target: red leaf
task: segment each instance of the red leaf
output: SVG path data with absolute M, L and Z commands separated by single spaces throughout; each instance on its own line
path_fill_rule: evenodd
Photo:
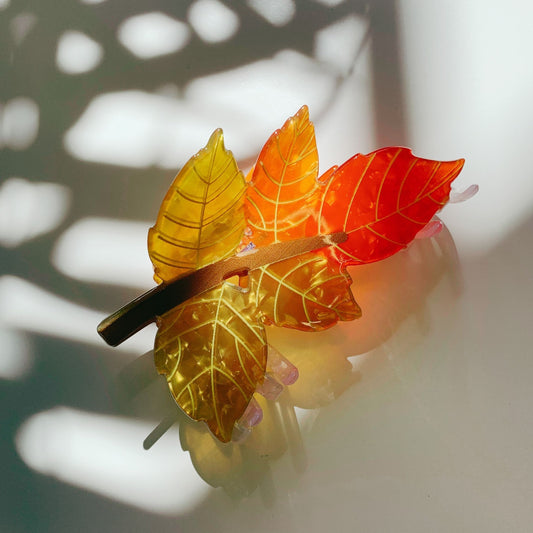
M 350 236 L 346 242 L 329 248 L 330 252 L 341 264 L 350 265 L 374 262 L 390 256 L 406 246 L 448 200 L 451 184 L 463 167 L 464 160 L 442 162 L 423 159 L 414 156 L 409 149 L 396 147 L 382 149 L 366 155 L 357 154 L 333 172 L 328 172 L 328 177 L 321 180 L 324 189 L 319 207 L 317 221 L 312 222 L 310 231 L 325 234 L 343 230 Z

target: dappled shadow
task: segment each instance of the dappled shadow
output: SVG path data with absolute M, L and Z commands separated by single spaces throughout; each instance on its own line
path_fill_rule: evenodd
M 353 68 L 344 71 L 316 59 L 315 40 L 319 31 L 353 14 L 368 24 L 368 34 L 363 31 L 352 58 L 358 60 L 361 46 L 370 46 L 375 144 L 406 144 L 394 1 L 364 2 L 348 0 L 330 8 L 318 2 L 297 1 L 294 18 L 282 26 L 273 25 L 243 2 L 225 2 L 238 17 L 240 26 L 227 41 L 216 43 L 205 42 L 191 29 L 189 42 L 178 51 L 145 61 L 135 56 L 117 41 L 117 29 L 126 18 L 149 11 L 158 11 L 186 23 L 191 2 L 137 0 L 128 2 L 105 1 L 93 4 L 63 0 L 51 3 L 34 0 L 21 0 L 8 5 L 0 15 L 0 78 L 9 82 L 2 85 L 2 104 L 21 96 L 34 101 L 38 109 L 37 138 L 24 150 L 10 145 L 4 138 L 1 178 L 21 177 L 31 183 L 47 182 L 64 186 L 70 193 L 70 208 L 53 229 L 13 248 L 0 248 L 1 273 L 15 276 L 68 301 L 93 310 L 111 309 L 137 295 L 137 289 L 68 278 L 50 262 L 56 241 L 76 222 L 87 217 L 153 221 L 162 197 L 175 172 L 154 162 L 138 168 L 78 159 L 64 147 L 65 134 L 81 118 L 91 102 L 100 95 L 125 91 L 166 94 L 171 101 L 179 100 L 192 82 L 202 77 L 230 71 L 273 57 L 285 50 L 295 51 L 331 79 L 313 114 L 324 118 Z M 64 338 L 25 330 L 23 316 L 2 327 L 11 328 L 29 343 L 34 366 L 17 381 L 1 381 L 2 404 L 10 407 L 2 429 L 3 480 L 10 490 L 2 497 L 2 525 L 8 530 L 94 530 L 97 524 L 134 524 L 141 529 L 165 525 L 141 511 L 129 509 L 127 516 L 121 505 L 50 478 L 33 474 L 15 453 L 14 441 L 17 430 L 33 414 L 62 405 L 93 413 L 131 415 L 130 406 L 116 389 L 113 377 L 131 358 L 131 354 L 113 351 L 70 333 Z M 74 75 L 61 72 L 56 65 L 56 47 L 61 34 L 71 30 L 84 33 L 103 47 L 102 61 L 90 71 Z M 254 117 L 243 112 L 237 119 L 250 129 Z M 4 291 L 4 307 L 17 300 L 17 294 Z M 217 115 L 208 123 L 211 129 L 222 125 Z M 307 94 L 300 94 L 300 104 L 307 103 Z M 253 94 L 257 107 L 263 95 Z M 259 144 L 247 148 L 250 153 L 260 148 Z

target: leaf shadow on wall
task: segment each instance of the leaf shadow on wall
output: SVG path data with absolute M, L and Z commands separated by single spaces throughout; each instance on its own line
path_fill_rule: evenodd
M 431 315 L 427 307 L 427 302 L 436 286 L 443 283 L 450 296 L 451 307 L 461 291 L 461 279 L 455 246 L 449 231 L 445 229 L 433 239 L 415 240 L 407 249 L 384 261 L 352 268 L 350 272 L 354 281 L 352 288 L 356 299 L 363 309 L 363 317 L 353 322 L 340 324 L 328 330 L 313 334 L 270 327 L 267 335 L 277 349 L 298 368 L 300 378 L 274 402 L 255 395 L 263 410 L 263 420 L 243 442 L 223 444 L 213 437 L 205 424 L 191 420 L 176 407 L 162 378 L 157 380 L 152 353 L 145 354 L 123 369 L 119 378 L 125 394 L 125 410 L 139 417 L 154 419 L 165 417 L 151 437 L 150 447 L 175 422 L 179 423 L 181 447 L 190 454 L 192 463 L 200 476 L 213 487 L 222 487 L 232 498 L 241 499 L 259 488 L 265 505 L 271 505 L 276 499 L 276 490 L 270 464 L 288 453 L 295 477 L 303 472 L 307 464 L 304 442 L 295 409 L 317 410 L 329 405 L 363 379 L 372 381 L 374 375 L 379 372 L 384 350 L 388 359 L 411 357 L 430 329 Z M 402 328 L 407 321 L 416 323 L 416 327 Z
M 43 2 L 28 0 L 4 4 L 0 25 L 1 58 L 0 77 L 6 81 L 3 103 L 21 96 L 36 102 L 40 113 L 36 141 L 24 150 L 3 147 L 2 174 L 21 178 L 33 184 L 47 182 L 67 188 L 71 197 L 70 210 L 54 229 L 13 249 L 0 248 L 0 261 L 4 274 L 15 276 L 68 301 L 88 309 L 106 310 L 137 295 L 136 289 L 109 282 L 91 282 L 66 276 L 49 260 L 59 238 L 78 221 L 89 218 L 131 221 L 151 221 L 168 186 L 169 170 L 152 163 L 143 168 L 80 159 L 64 149 L 65 133 L 79 120 L 91 102 L 100 95 L 133 91 L 151 94 L 163 87 L 177 87 L 177 99 L 188 84 L 199 78 L 236 69 L 268 59 L 288 48 L 311 60 L 314 56 L 316 33 L 351 15 L 368 19 L 372 62 L 372 109 L 376 146 L 407 143 L 395 0 L 374 3 L 358 0 L 348 0 L 331 7 L 325 3 L 297 0 L 294 20 L 282 27 L 274 26 L 252 12 L 245 2 L 222 2 L 238 13 L 242 24 L 234 37 L 216 46 L 193 36 L 185 49 L 146 61 L 134 56 L 117 41 L 117 30 L 125 19 L 155 10 L 182 21 L 193 1 L 175 2 L 168 0 L 136 0 L 132 2 Z M 10 489 L 2 497 L 1 530 L 51 530 L 97 528 L 97 524 L 117 524 L 116 529 L 153 528 L 175 530 L 175 522 L 128 507 L 98 489 L 96 494 L 30 468 L 18 455 L 13 442 L 18 429 L 29 417 L 62 405 L 96 414 L 123 415 L 112 393 L 112 374 L 129 359 L 130 355 L 86 342 L 85 338 L 58 337 L 53 333 L 21 329 L 35 359 L 32 371 L 24 380 L 0 382 L 3 405 L 9 405 L 1 433 L 4 482 Z M 94 70 L 75 75 L 59 71 L 55 59 L 60 36 L 75 29 L 101 44 L 106 54 Z M 38 21 L 15 42 L 12 35 L 13 22 Z M 151 397 L 146 409 L 157 418 L 165 414 Z M 209 524 L 209 517 L 195 517 L 194 529 L 202 529 L 197 522 Z M 62 502 L 61 513 L 56 512 L 58 500 Z M 351 113 L 350 122 L 360 118 Z M 167 391 L 163 389 L 165 401 L 169 402 Z M 155 374 L 151 360 L 148 370 Z M 314 113 L 322 115 L 322 111 L 314 107 Z M 130 403 L 124 406 L 131 415 Z

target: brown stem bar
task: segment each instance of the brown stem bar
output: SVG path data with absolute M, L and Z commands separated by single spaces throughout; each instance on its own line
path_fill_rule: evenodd
M 101 337 L 111 346 L 116 346 L 143 328 L 168 311 L 192 297 L 213 288 L 234 275 L 241 275 L 259 267 L 303 254 L 315 250 L 344 242 L 348 238 L 345 232 L 340 232 L 327 235 L 322 235 L 285 242 L 278 243 L 256 249 L 244 255 L 231 257 L 225 260 L 209 265 L 173 281 L 161 284 L 137 298 L 103 320 L 98 326 L 97 330 Z

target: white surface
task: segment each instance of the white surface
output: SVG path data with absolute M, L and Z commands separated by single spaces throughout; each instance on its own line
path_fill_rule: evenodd
M 455 221 L 450 226 L 458 241 L 468 240 L 467 252 L 481 254 L 505 238 L 508 233 L 527 221 L 533 209 L 533 182 L 527 161 L 530 154 L 530 135 L 533 122 L 533 107 L 530 103 L 530 96 L 533 92 L 533 64 L 531 60 L 533 34 L 530 30 L 530 4 L 519 0 L 510 1 L 503 8 L 499 3 L 474 0 L 466 2 L 422 2 L 413 0 L 400 2 L 400 25 L 402 32 L 409 126 L 415 153 L 427 153 L 452 159 L 459 154 L 468 160 L 459 182 L 466 185 L 475 180 L 481 187 L 479 200 L 471 203 L 468 210 L 454 209 Z
M 308 532 L 529 532 L 533 523 L 533 427 L 531 413 L 533 375 L 531 309 L 533 298 L 533 192 L 529 149 L 532 118 L 532 4 L 523 2 L 401 0 L 398 15 L 409 145 L 418 156 L 436 159 L 467 158 L 457 189 L 479 183 L 479 194 L 464 204 L 446 206 L 442 216 L 460 252 L 456 263 L 452 242 L 445 232 L 434 241 L 418 241 L 407 251 L 383 263 L 351 269 L 354 295 L 363 310 L 363 318 L 316 335 L 268 329 L 269 340 L 300 368 L 300 378 L 277 408 L 283 429 L 229 453 L 198 447 L 182 452 L 176 430 L 169 433 L 148 453 L 141 450 L 142 440 L 161 414 L 152 388 L 118 407 L 101 399 L 118 393 L 113 379 L 121 352 L 106 349 L 94 330 L 103 313 L 82 298 L 120 277 L 147 267 L 140 259 L 109 256 L 114 271 L 106 275 L 106 258 L 89 259 L 105 232 L 85 228 L 79 220 L 104 220 L 99 204 L 112 203 L 124 221 L 139 203 L 128 199 L 146 196 L 156 186 L 152 164 L 175 168 L 203 146 L 212 128 L 225 127 L 227 146 L 241 159 L 253 157 L 268 134 L 303 103 L 308 103 L 316 128 L 322 171 L 354 154 L 376 149 L 371 48 L 364 48 L 352 72 L 345 57 L 332 61 L 332 51 L 346 42 L 352 54 L 357 42 L 327 30 L 316 38 L 300 33 L 309 53 L 288 49 L 246 64 L 231 63 L 227 70 L 203 74 L 182 85 L 176 75 L 177 95 L 161 96 L 146 87 L 105 87 L 81 108 L 64 140 L 71 160 L 106 173 L 114 197 L 97 196 L 87 179 L 74 198 L 69 228 L 57 235 L 54 260 L 60 271 L 76 279 L 68 296 L 56 294 L 59 284 L 48 288 L 36 265 L 31 281 L 11 271 L 0 279 L 0 320 L 3 333 L 16 331 L 11 343 L 25 358 L 20 367 L 12 366 L 13 354 L 4 359 L 2 385 L 26 387 L 13 402 L 14 413 L 22 403 L 19 425 L 8 419 L 13 447 L 7 500 L 21 478 L 39 504 L 29 508 L 44 522 L 28 530 L 74 531 L 79 529 L 232 532 L 238 530 Z M 37 111 L 28 112 L 33 100 L 23 99 L 20 113 L 26 123 L 3 128 L 21 145 L 30 146 L 40 126 Z M 235 38 L 243 14 L 232 13 L 218 35 L 193 11 L 188 20 L 200 37 L 212 41 Z M 154 331 L 137 334 L 124 349 L 137 356 L 150 346 Z M 158 479 L 167 492 L 157 504 L 146 502 L 146 489 Z M 140 242 L 138 227 L 125 225 L 110 238 Z M 191 479 L 192 496 L 177 470 L 167 470 L 171 454 Z M 225 485 L 232 498 L 222 489 L 204 488 L 191 468 L 191 455 L 198 472 L 215 485 Z M 363 34 L 366 26 L 342 15 L 339 28 L 352 27 Z M 13 265 L 24 265 L 35 257 L 28 250 Z M 57 434 L 68 444 L 68 454 L 58 452 Z M 109 293 L 109 305 L 120 302 L 123 294 Z M 42 439 L 53 447 L 43 455 L 38 445 Z M 68 183 L 55 159 L 50 168 Z M 147 179 L 123 177 L 145 169 Z M 120 417 L 95 412 L 120 408 Z M 289 24 L 301 24 L 299 8 Z M 58 514 L 57 498 L 69 500 Z M 339 71 L 350 73 L 337 87 Z M 183 419 L 183 433 L 195 436 Z M 22 522 L 32 515 L 27 511 L 16 518 Z M 83 9 L 105 8 L 111 2 Z M 54 386 L 61 393 L 46 396 Z

